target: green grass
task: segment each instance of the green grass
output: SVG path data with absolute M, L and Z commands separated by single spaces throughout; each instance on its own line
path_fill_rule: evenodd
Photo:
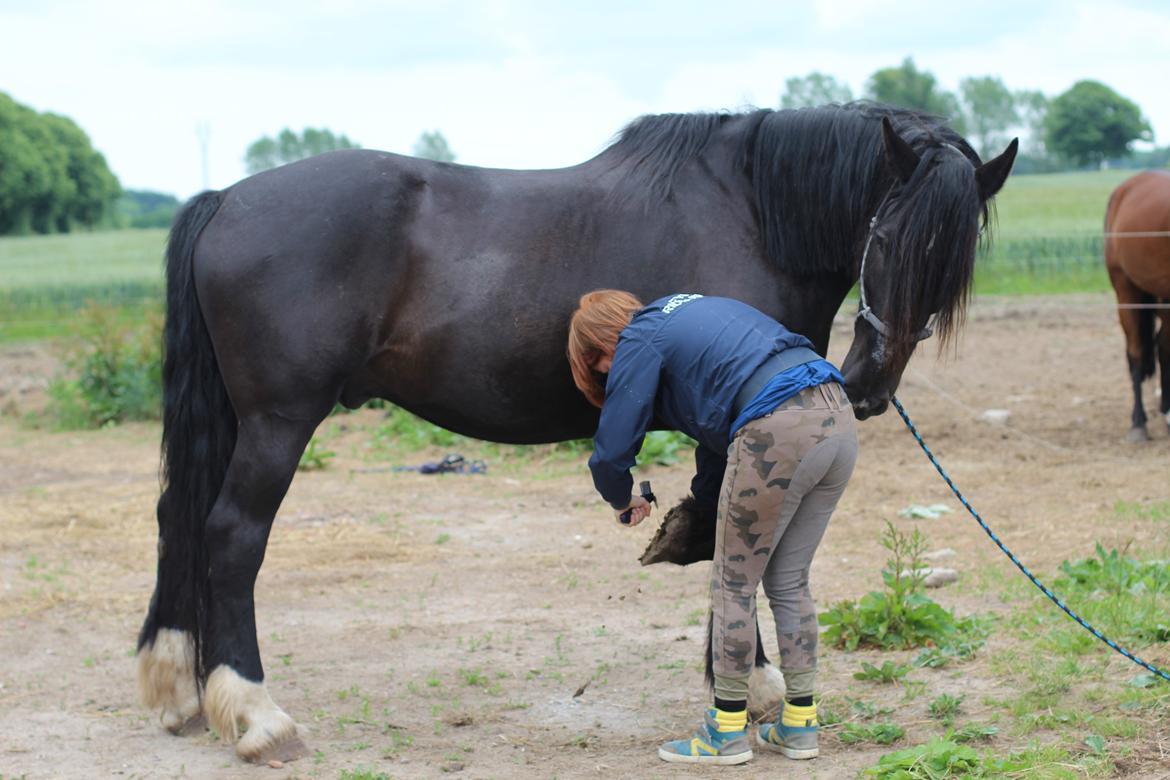
M 996 199 L 997 220 L 992 224 L 993 245 L 990 252 L 982 255 L 977 262 L 975 294 L 1038 294 L 1109 291 L 1110 287 L 1103 265 L 1103 220 L 1109 196 L 1117 184 L 1136 173 L 1132 171 L 1110 170 L 1106 171 L 1032 175 L 1011 177 Z
M 134 230 L 60 235 L 0 238 L 0 341 L 32 340 L 69 334 L 73 315 L 89 301 L 121 307 L 127 320 L 138 319 L 144 310 L 159 304 L 163 288 L 162 261 L 166 230 Z

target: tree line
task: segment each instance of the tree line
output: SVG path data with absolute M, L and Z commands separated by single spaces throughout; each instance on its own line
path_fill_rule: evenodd
M 0 235 L 11 234 L 66 232 L 76 227 L 94 227 L 107 219 L 121 191 L 120 185 L 101 154 L 94 149 L 87 134 L 69 118 L 51 113 L 40 113 L 0 92 Z
M 1081 80 L 1053 99 L 1036 90 L 1010 90 L 1001 78 L 993 76 L 970 77 L 960 80 L 958 94 L 942 89 L 931 72 L 919 69 L 909 56 L 898 66 L 876 70 L 866 82 L 862 98 L 947 117 L 954 128 L 969 139 L 984 160 L 1002 150 L 1013 134 L 1023 134 L 1022 155 L 1016 166 L 1017 172 L 1052 170 L 1099 165 L 1131 156 L 1133 141 L 1153 141 L 1152 128 L 1136 104 L 1098 81 Z M 780 98 L 780 108 L 795 108 L 853 101 L 854 97 L 849 86 L 822 72 L 813 72 L 805 76 L 788 78 Z M 1170 147 L 1146 154 L 1145 165 L 1160 166 L 1170 163 Z
M 898 66 L 879 69 L 871 75 L 859 97 L 947 117 L 954 128 L 968 138 L 983 158 L 997 154 L 1014 134 L 1023 135 L 1022 153 L 1014 169 L 1019 173 L 1059 170 L 1112 163 L 1141 167 L 1162 167 L 1170 164 L 1170 146 L 1138 154 L 1132 152 L 1133 141 L 1153 141 L 1151 126 L 1137 105 L 1100 82 L 1086 80 L 1051 98 L 1036 90 L 1012 90 L 996 75 L 962 78 L 957 94 L 943 89 L 931 72 L 919 69 L 909 56 Z M 166 227 L 179 205 L 174 196 L 144 191 L 123 191 L 102 155 L 93 148 L 87 135 L 70 118 L 50 113 L 39 113 L 0 92 L 0 234 L 47 233 L 100 225 L 139 227 Z M 248 175 L 336 149 L 359 148 L 359 143 L 325 128 L 305 128 L 299 133 L 286 128 L 274 136 L 265 136 L 248 145 L 243 158 Z M 787 79 L 778 104 L 785 109 L 853 101 L 854 96 L 848 85 L 825 73 L 815 72 Z M 417 157 L 445 162 L 457 159 L 444 135 L 436 129 L 421 133 L 411 151 Z
M 299 134 L 286 127 L 274 137 L 264 136 L 249 145 L 244 156 L 245 169 L 249 175 L 326 152 L 361 147 L 343 134 L 337 135 L 325 128 L 305 128 Z M 444 162 L 454 162 L 456 158 L 443 134 L 437 130 L 423 132 L 413 146 L 412 152 L 415 157 Z

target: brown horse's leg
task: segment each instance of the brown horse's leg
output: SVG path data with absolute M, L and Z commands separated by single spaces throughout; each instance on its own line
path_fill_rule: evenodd
M 237 754 L 249 761 L 265 761 L 273 758 L 292 759 L 304 752 L 294 720 L 273 702 L 266 688 L 257 639 L 253 595 L 254 583 L 262 562 L 272 522 L 296 470 L 299 458 L 317 425 L 319 419 L 295 419 L 275 413 L 241 415 L 237 443 L 217 502 L 207 521 L 206 538 L 210 580 L 205 659 L 208 676 L 203 706 L 212 727 L 227 741 L 236 741 Z
M 1152 373 L 1153 349 L 1152 327 L 1153 313 L 1150 309 L 1130 308 L 1126 307 L 1150 302 L 1149 296 L 1132 283 L 1119 268 L 1110 265 L 1109 272 L 1119 305 L 1119 319 L 1125 337 L 1127 361 L 1134 397 L 1134 404 L 1131 420 L 1131 429 L 1127 438 L 1131 443 L 1148 440 L 1146 428 L 1147 417 L 1143 406 L 1141 389 L 1142 381 Z
M 1170 430 L 1170 310 L 1164 309 L 1159 310 L 1161 323 L 1158 334 L 1158 359 L 1160 363 L 1161 395 L 1159 408 L 1168 427 Z M 1164 306 L 1170 305 L 1170 299 L 1161 299 L 1160 303 Z

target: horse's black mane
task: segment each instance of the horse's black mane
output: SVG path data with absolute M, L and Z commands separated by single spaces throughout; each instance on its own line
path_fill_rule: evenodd
M 859 248 L 866 235 L 868 224 L 887 192 L 892 193 L 883 224 L 890 228 L 888 253 L 897 259 L 887 307 L 906 322 L 893 322 L 896 334 L 908 334 L 920 327 L 909 320 L 921 319 L 922 305 L 939 312 L 938 330 L 945 339 L 961 316 L 971 278 L 978 222 L 987 220 L 986 207 L 978 202 L 972 177 L 980 159 L 966 141 L 937 116 L 866 102 L 792 110 L 648 115 L 631 122 L 606 152 L 629 164 L 626 182 L 655 200 L 670 198 L 680 172 L 689 162 L 701 156 L 715 138 L 725 136 L 736 148 L 735 165 L 749 177 L 765 253 L 787 272 L 796 276 L 845 275 L 856 279 Z M 880 119 L 886 116 L 900 136 L 924 159 L 911 181 L 900 187 L 886 165 Z M 938 165 L 958 160 L 957 153 L 968 159 L 970 165 Z

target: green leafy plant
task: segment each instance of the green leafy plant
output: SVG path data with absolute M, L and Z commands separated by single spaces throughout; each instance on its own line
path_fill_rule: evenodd
M 894 664 L 890 661 L 884 661 L 881 667 L 862 661 L 862 671 L 853 673 L 853 679 L 875 681 L 885 684 L 889 684 L 897 682 L 904 678 L 911 669 L 907 666 Z
M 846 702 L 849 706 L 852 720 L 870 720 L 883 715 L 891 714 L 893 711 L 893 707 L 880 707 L 864 700 L 857 699 L 850 697 L 846 697 Z
M 326 468 L 328 461 L 337 455 L 334 451 L 324 449 L 318 447 L 318 439 L 312 438 L 305 450 L 302 454 L 298 464 L 298 469 L 303 471 L 320 470 Z
M 1063 576 L 1054 583 L 1057 588 L 1075 587 L 1088 591 L 1094 591 L 1116 596 L 1126 593 L 1160 593 L 1170 591 L 1170 561 L 1141 561 L 1122 555 L 1115 549 L 1106 552 L 1099 542 L 1095 546 L 1097 557 L 1084 559 L 1075 562 L 1063 561 L 1059 567 Z
M 975 652 L 983 643 L 982 638 L 972 641 L 955 641 L 947 645 L 924 648 L 912 661 L 912 665 L 916 667 L 935 668 L 942 668 L 954 661 L 960 662 L 969 660 L 974 657 Z
M 98 427 L 126 421 L 158 419 L 161 413 L 162 321 L 159 312 L 152 312 L 135 324 L 125 322 L 116 308 L 89 305 L 81 311 L 76 328 L 77 345 L 65 361 L 70 377 L 57 380 L 50 385 L 51 413 L 60 425 L 67 428 Z
M 1062 562 L 1059 568 L 1060 574 L 1052 586 L 1086 619 L 1113 638 L 1124 643 L 1144 644 L 1170 641 L 1170 560 L 1139 560 L 1115 549 L 1107 551 L 1098 543 L 1095 547 L 1096 557 Z M 1048 636 L 1048 641 L 1062 649 L 1082 653 L 1096 649 L 1097 645 L 1078 627 L 1070 624 Z
M 884 745 L 891 744 L 904 736 L 905 732 L 904 728 L 892 722 L 884 722 L 865 725 L 853 723 L 845 723 L 837 737 L 845 744 L 870 743 Z
M 949 647 L 963 642 L 976 647 L 985 633 L 977 618 L 960 619 L 921 592 L 921 576 L 915 573 L 922 569 L 921 554 L 926 548 L 926 540 L 916 528 L 911 535 L 902 533 L 889 521 L 880 542 L 892 554 L 882 574 L 885 591 L 871 591 L 858 601 L 841 601 L 819 615 L 820 624 L 827 627 L 823 635 L 825 641 L 851 651 L 863 646 L 885 649 L 905 649 L 917 647 Z
M 961 695 L 956 697 L 949 694 L 943 694 L 929 702 L 928 709 L 930 717 L 941 721 L 946 725 L 950 725 L 960 710 L 961 704 L 965 697 Z
M 400 449 L 415 450 L 427 447 L 449 448 L 470 440 L 423 419 L 397 406 L 388 405 L 382 423 L 374 430 L 374 446 L 378 449 L 389 450 Z
M 993 738 L 999 732 L 997 727 L 973 723 L 969 723 L 949 735 L 951 740 L 957 743 L 966 743 L 980 741 L 987 741 Z
M 946 778 L 981 777 L 983 768 L 978 754 L 974 749 L 947 739 L 935 738 L 926 744 L 912 747 L 882 756 L 877 765 L 866 770 L 863 775 L 881 780 L 942 780 Z
M 394 780 L 391 776 L 383 772 L 378 772 L 372 769 L 361 768 L 357 769 L 343 769 L 339 775 L 339 780 Z
M 639 465 L 654 464 L 664 466 L 672 465 L 680 461 L 680 451 L 689 450 L 695 446 L 695 441 L 683 434 L 675 431 L 650 431 L 646 436 L 637 458 Z

